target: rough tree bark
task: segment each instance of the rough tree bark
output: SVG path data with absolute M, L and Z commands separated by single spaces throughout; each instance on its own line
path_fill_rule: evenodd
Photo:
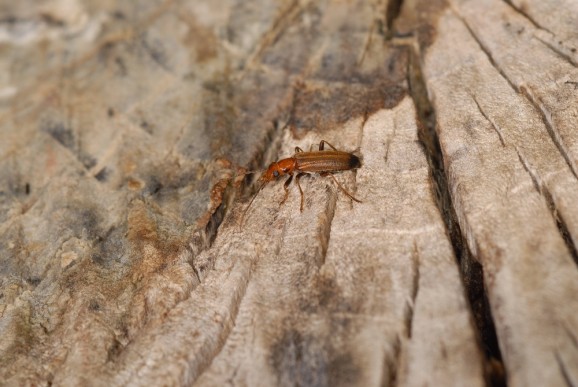
M 154 1 L 129 2 L 25 0 L 0 4 L 0 368 L 2 385 L 238 385 L 481 386 L 578 386 L 578 132 L 578 3 L 570 0 L 327 1 Z M 299 191 L 293 185 L 284 205 L 282 182 L 271 183 L 262 190 L 242 220 L 255 180 L 244 176 L 244 170 L 261 170 L 273 160 L 291 156 L 296 145 L 306 150 L 323 139 L 362 158 L 362 168 L 334 176 L 363 203 L 354 203 L 341 192 L 331 178 L 313 175 L 300 180 L 305 194 L 305 211 L 299 212 Z

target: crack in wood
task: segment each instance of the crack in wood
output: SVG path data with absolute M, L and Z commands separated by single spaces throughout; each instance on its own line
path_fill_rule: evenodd
M 368 51 L 372 43 L 374 31 L 376 27 L 376 21 L 374 21 L 371 25 L 371 26 L 369 30 L 367 38 L 360 56 L 357 62 L 357 67 L 361 67 Z
M 513 82 L 507 75 L 504 70 L 500 67 L 493 57 L 490 51 L 482 42 L 479 38 L 474 32 L 466 20 L 459 12 L 459 11 L 452 7 L 452 10 L 454 14 L 462 23 L 469 32 L 471 36 L 477 43 L 483 53 L 484 53 L 491 64 L 502 77 L 502 78 L 506 80 L 513 90 L 517 92 L 519 91 L 517 86 Z
M 566 365 L 558 351 L 555 351 L 555 357 L 559 367 L 561 373 L 568 387 L 578 387 L 578 381 L 574 381 L 571 374 L 570 373 L 566 366 Z
M 227 214 L 231 204 L 235 197 L 235 190 L 231 185 L 229 181 L 222 194 L 222 200 L 221 202 L 210 216 L 208 221 L 205 227 L 194 233 L 193 240 L 189 245 L 192 248 L 193 244 L 197 246 L 197 248 L 191 250 L 196 256 L 202 251 L 206 250 L 211 247 L 216 237 L 218 231 Z M 202 271 L 192 265 L 197 275 L 199 275 Z
M 288 118 L 282 126 L 281 120 L 277 119 L 273 120 L 270 127 L 265 133 L 263 140 L 262 145 L 259 149 L 258 153 L 254 156 L 249 164 L 249 168 L 252 170 L 243 180 L 241 187 L 241 198 L 256 195 L 258 187 L 257 183 L 261 171 L 265 170 L 267 165 L 275 158 L 274 155 L 278 154 L 281 146 L 282 134 L 285 129 L 290 125 L 291 118 Z M 247 208 L 245 206 L 244 212 Z M 248 177 L 250 175 L 253 177 Z
M 557 56 L 568 63 L 572 66 L 574 67 L 578 67 L 578 63 L 569 55 L 565 53 L 551 43 L 545 40 L 539 36 L 534 35 L 534 38 L 556 54 Z
M 525 158 L 523 157 L 518 148 L 519 147 L 514 147 L 517 153 L 519 160 L 523 167 L 530 177 L 532 182 L 535 189 L 541 196 L 543 195 L 541 182 L 540 184 L 539 179 L 536 175 L 532 170 L 529 164 Z
M 574 243 L 572 236 L 564 219 L 560 212 L 558 210 L 554 199 L 547 185 L 542 181 L 526 159 L 522 155 L 518 147 L 515 148 L 519 159 L 525 170 L 529 175 L 537 192 L 543 197 L 560 234 L 573 258 L 574 262 L 578 265 L 578 252 Z
M 574 346 L 574 347 L 578 348 L 578 339 L 574 333 L 567 325 L 568 324 L 564 324 L 564 330 L 571 340 Z
M 476 35 L 462 15 L 456 10 L 452 8 L 455 14 L 463 23 L 486 56 L 492 65 L 499 73 L 510 85 L 515 91 L 522 93 L 535 108 L 540 112 L 542 119 L 551 138 L 569 167 L 573 175 L 578 179 L 578 169 L 572 160 L 566 147 L 563 143 L 557 130 L 552 120 L 551 114 L 542 103 L 537 101 L 531 93 L 531 91 L 528 86 L 516 86 L 511 79 L 509 79 L 505 72 L 497 63 L 494 59 L 490 51 L 481 41 Z
M 393 26 L 396 20 L 399 16 L 401 12 L 403 6 L 404 0 L 387 0 L 386 17 L 386 22 L 387 32 L 390 37 L 393 36 Z
M 205 367 L 199 367 L 198 371 L 194 379 L 189 382 L 193 382 L 199 378 L 209 367 L 213 361 L 223 351 L 232 332 L 240 310 L 242 302 L 246 294 L 252 275 L 255 265 L 256 260 L 254 258 L 250 263 L 248 274 L 243 284 L 239 287 L 237 287 L 238 292 L 236 294 L 232 299 L 231 307 L 227 309 L 230 311 L 228 318 L 230 324 L 225 324 L 220 342 L 212 353 L 207 355 Z
M 194 273 L 196 278 L 200 284 L 202 283 L 201 276 L 199 271 L 194 263 L 194 256 L 195 256 L 193 243 L 189 243 L 188 249 L 190 253 L 191 254 L 190 259 L 188 262 L 192 269 Z
M 328 203 L 326 207 L 325 216 L 325 224 L 322 228 L 319 236 L 321 244 L 321 252 L 320 256 L 318 260 L 318 266 L 320 270 L 325 263 L 326 257 L 331 235 L 332 224 L 334 217 L 336 209 L 337 200 L 337 196 L 340 192 L 335 192 L 330 198 Z
M 540 114 L 547 131 L 572 173 L 577 180 L 578 178 L 578 170 L 567 149 L 552 119 L 552 116 L 544 104 L 536 98 L 534 96 L 529 86 L 521 86 L 520 91 L 530 102 Z
M 287 7 L 280 11 L 280 17 L 272 23 L 270 30 L 265 33 L 263 38 L 256 45 L 253 52 L 249 53 L 243 69 L 247 69 L 255 66 L 265 49 L 276 42 L 285 30 L 291 26 L 291 22 L 295 20 L 308 7 L 311 2 L 307 1 L 302 2 L 300 1 L 294 0 L 289 3 Z
M 232 332 L 240 310 L 242 302 L 245 297 L 257 260 L 260 258 L 256 254 L 243 257 L 237 257 L 231 265 L 230 273 L 236 273 L 241 275 L 230 276 L 220 273 L 224 276 L 219 283 L 228 282 L 235 291 L 229 295 L 221 295 L 224 307 L 207 309 L 204 317 L 195 316 L 195 311 L 181 313 L 167 329 L 179 329 L 174 335 L 186 335 L 183 329 L 193 333 L 204 327 L 209 330 L 208 325 L 220 327 L 216 328 L 215 335 L 208 335 L 200 342 L 194 345 L 190 341 L 184 345 L 198 349 L 194 353 L 188 354 L 181 360 L 188 363 L 180 376 L 181 384 L 186 385 L 191 385 L 209 368 L 214 360 L 223 350 Z M 113 384 L 126 384 L 131 380 L 138 378 L 150 379 L 154 371 L 156 358 L 140 355 L 138 349 L 130 353 L 139 358 L 139 364 L 135 367 L 129 367 L 130 374 L 113 379 Z M 206 292 L 205 296 L 215 293 L 220 285 L 213 283 L 204 288 L 199 287 L 201 292 Z M 164 339 L 169 337 L 167 333 L 153 344 L 156 346 L 152 350 L 160 351 L 157 346 L 162 347 Z M 201 295 L 197 297 L 190 297 L 186 302 L 195 306 L 195 302 L 206 298 Z M 196 321 L 191 323 L 184 322 L 193 316 Z M 219 250 L 230 249 L 230 245 L 226 244 Z M 244 246 L 245 251 L 250 250 L 249 246 Z M 245 244 L 241 240 L 237 243 Z
M 413 324 L 414 310 L 416 302 L 417 297 L 419 292 L 420 268 L 419 250 L 415 241 L 414 242 L 414 249 L 412 253 L 412 260 L 413 278 L 411 292 L 411 304 L 406 312 L 406 327 L 407 331 L 408 339 L 411 339 L 412 335 Z
M 550 35 L 555 36 L 553 32 L 546 28 L 542 26 L 536 21 L 527 13 L 522 9 L 518 7 L 515 6 L 511 1 L 512 0 L 503 0 L 505 4 L 509 5 L 513 11 L 517 13 L 523 17 L 531 23 L 536 29 L 548 32 Z
M 162 69 L 170 74 L 174 75 L 174 71 L 170 68 L 166 62 L 167 58 L 162 46 L 159 44 L 155 45 L 147 40 L 146 36 L 143 36 L 140 40 L 145 52 L 146 52 L 153 61 L 155 63 Z
M 490 119 L 490 117 L 484 112 L 479 103 L 476 97 L 472 93 L 472 97 L 477 107 L 480 112 L 484 117 L 492 126 L 492 127 L 496 132 L 502 145 L 502 147 L 506 147 L 503 135 L 500 128 L 499 127 L 495 122 L 494 120 Z
M 484 283 L 482 266 L 477 261 L 468 244 L 464 234 L 460 228 L 456 209 L 451 196 L 439 138 L 436 131 L 436 120 L 435 111 L 431 102 L 421 68 L 421 64 L 417 50 L 417 45 L 409 45 L 411 52 L 410 59 L 408 63 L 408 82 L 411 96 L 416 107 L 418 128 L 418 140 L 422 144 L 428 163 L 436 205 L 442 218 L 456 258 L 459 265 L 461 280 L 466 292 L 469 308 L 473 313 L 474 327 L 476 334 L 482 341 L 484 349 L 485 376 L 489 384 L 507 386 L 505 375 L 495 371 L 490 365 L 496 363 L 503 369 L 502 355 L 498 343 L 493 317 L 487 299 L 487 295 Z
M 398 334 L 392 344 L 393 348 L 393 357 L 384 356 L 385 361 L 384 368 L 389 369 L 389 378 L 384 381 L 383 377 L 380 385 L 384 386 L 395 387 L 398 385 L 398 375 L 400 362 L 401 352 L 401 344 L 402 340 Z

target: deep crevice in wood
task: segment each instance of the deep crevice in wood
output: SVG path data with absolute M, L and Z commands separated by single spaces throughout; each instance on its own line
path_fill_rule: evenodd
M 386 38 L 392 37 L 394 32 L 393 25 L 395 21 L 398 17 L 401 11 L 403 3 L 403 0 L 389 0 L 387 3 L 386 13 L 385 17 L 386 21 L 387 33 Z
M 385 360 L 384 368 L 389 369 L 389 378 L 386 380 L 382 380 L 382 386 L 396 387 L 398 384 L 398 375 L 400 362 L 401 350 L 401 345 L 402 341 L 398 334 L 395 338 L 393 345 L 393 354 L 392 358 L 385 356 Z
M 221 203 L 211 216 L 206 226 L 202 229 L 195 232 L 192 241 L 189 245 L 193 254 L 192 257 L 191 265 L 196 275 L 201 283 L 205 276 L 204 273 L 208 267 L 212 266 L 213 262 L 209 262 L 202 267 L 197 267 L 194 263 L 194 258 L 203 251 L 211 247 L 225 218 L 229 215 L 229 210 L 233 208 L 233 203 L 239 199 L 243 199 L 256 194 L 256 182 L 261 170 L 263 170 L 268 161 L 280 146 L 280 141 L 282 132 L 287 125 L 281 125 L 278 120 L 274 120 L 266 132 L 262 142 L 263 146 L 256 154 L 253 158 L 249 167 L 257 172 L 246 175 L 241 184 L 241 188 L 234 188 L 235 175 L 231 178 L 223 194 L 223 198 Z M 242 222 L 242 217 L 236 216 L 232 217 L 233 221 Z M 242 211 L 246 211 L 246 207 L 241 205 Z M 275 143 L 275 147 L 270 145 Z
M 502 358 L 492 315 L 484 285 L 482 265 L 475 259 L 469 248 L 458 223 L 447 180 L 441 146 L 436 130 L 436 121 L 435 112 L 428 96 L 427 89 L 421 70 L 419 55 L 413 48 L 410 54 L 408 77 L 409 90 L 416 106 L 418 129 L 418 138 L 423 147 L 429 166 L 435 201 L 443 220 L 457 260 L 459 264 L 462 281 L 473 316 L 477 335 L 481 341 L 484 352 L 485 371 L 486 383 L 490 386 L 507 386 Z
M 191 261 L 189 262 L 199 281 L 202 282 L 204 268 L 195 267 L 194 258 L 203 251 L 209 249 L 212 245 L 217 235 L 220 226 L 228 213 L 228 209 L 231 207 L 232 201 L 235 199 L 236 193 L 230 181 L 223 193 L 222 202 L 211 215 L 205 227 L 201 229 L 197 229 L 193 234 L 192 239 L 188 247 L 191 252 Z
M 267 165 L 278 151 L 281 145 L 281 138 L 283 130 L 290 124 L 290 119 L 283 126 L 278 118 L 271 122 L 269 129 L 265 132 L 265 136 L 262 141 L 261 145 L 249 164 L 251 172 L 246 175 L 239 190 L 239 198 L 241 202 L 242 214 L 237 221 L 242 222 L 247 215 L 246 211 L 249 204 L 253 197 L 258 194 L 259 188 L 256 183 L 262 171 L 266 169 Z

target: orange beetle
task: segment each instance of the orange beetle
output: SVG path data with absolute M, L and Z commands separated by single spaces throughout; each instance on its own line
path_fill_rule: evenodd
M 296 173 L 296 182 L 301 195 L 300 211 L 303 211 L 304 196 L 303 191 L 300 185 L 300 178 L 305 175 L 311 173 L 319 173 L 323 176 L 330 175 L 337 185 L 348 197 L 357 202 L 361 202 L 341 186 L 332 173 L 335 172 L 355 169 L 362 166 L 359 158 L 351 153 L 340 151 L 323 139 L 319 145 L 319 151 L 304 152 L 300 147 L 295 147 L 295 153 L 292 157 L 273 162 L 269 166 L 259 179 L 260 186 L 244 212 L 243 217 L 250 207 L 253 201 L 261 189 L 269 182 L 288 175 L 289 177 L 284 184 L 285 195 L 280 204 L 283 204 L 287 199 L 289 191 L 288 189 L 293 179 L 294 173 Z M 323 150 L 326 143 L 333 150 Z

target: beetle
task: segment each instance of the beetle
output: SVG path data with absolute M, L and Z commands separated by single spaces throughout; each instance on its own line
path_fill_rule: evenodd
M 322 176 L 331 176 L 341 191 L 345 193 L 349 198 L 360 203 L 362 202 L 344 189 L 334 176 L 333 172 L 352 170 L 361 167 L 361 162 L 358 156 L 351 153 L 337 150 L 334 146 L 324 140 L 321 140 L 318 151 L 312 151 L 306 152 L 296 146 L 294 156 L 273 162 L 269 166 L 258 179 L 259 187 L 246 209 L 243 215 L 247 212 L 256 196 L 265 185 L 270 182 L 284 176 L 289 176 L 284 185 L 285 195 L 280 204 L 284 203 L 288 197 L 289 191 L 289 186 L 293 180 L 294 176 L 301 195 L 300 211 L 303 211 L 304 196 L 303 191 L 300 185 L 300 178 L 311 173 L 318 173 Z M 333 150 L 325 150 L 325 145 L 327 145 Z

